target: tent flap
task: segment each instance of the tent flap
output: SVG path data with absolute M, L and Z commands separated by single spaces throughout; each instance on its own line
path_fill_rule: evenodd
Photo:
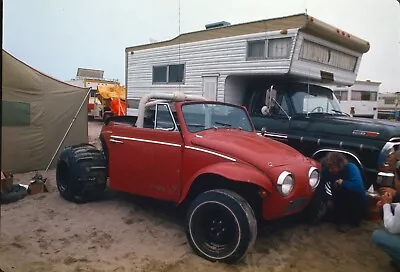
M 1 170 L 15 173 L 42 170 L 46 168 L 75 115 L 80 105 L 85 98 L 88 89 L 77 87 L 50 77 L 36 70 L 15 58 L 3 49 L 2 54 L 2 94 L 3 98 L 2 117 L 3 124 L 2 129 L 2 161 Z M 78 115 L 52 165 L 54 167 L 63 148 L 67 146 L 88 142 L 87 100 Z
M 4 114 L 2 114 L 2 126 L 29 126 L 30 124 L 30 104 L 25 102 L 8 101 L 4 100 L 2 102 L 2 106 Z

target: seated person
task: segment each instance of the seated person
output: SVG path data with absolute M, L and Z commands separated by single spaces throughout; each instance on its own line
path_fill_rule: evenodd
M 329 152 L 323 160 L 323 167 L 321 173 L 321 184 L 329 183 L 330 185 L 332 196 L 332 216 L 333 221 L 340 226 L 347 224 L 358 226 L 364 217 L 366 209 L 366 196 L 362 178 L 359 168 L 354 163 L 348 162 L 346 158 L 342 153 L 336 152 Z
M 390 171 L 395 174 L 395 180 L 396 180 L 400 179 L 400 170 L 397 170 L 397 168 L 400 169 L 400 150 L 397 151 L 389 155 L 388 161 L 389 165 Z M 382 195 L 386 193 L 390 194 L 393 198 L 393 202 L 395 203 L 400 202 L 400 188 L 396 189 L 397 188 L 383 187 L 379 189 L 380 194 Z
M 372 239 L 373 243 L 383 251 L 388 254 L 391 259 L 391 264 L 396 270 L 400 272 L 400 203 L 392 203 L 392 197 L 388 192 L 381 196 L 381 200 L 377 203 L 378 207 L 383 207 L 384 216 L 383 217 L 384 229 L 375 230 L 372 235 Z M 396 179 L 396 187 L 399 188 L 400 186 L 400 181 Z

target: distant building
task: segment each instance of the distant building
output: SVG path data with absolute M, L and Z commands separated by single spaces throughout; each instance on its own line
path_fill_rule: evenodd
M 83 68 L 78 68 L 77 73 L 75 78 L 64 82 L 80 87 L 88 88 L 91 87 L 92 89 L 89 97 L 88 108 L 88 116 L 94 116 L 98 115 L 98 107 L 100 107 L 102 103 L 97 96 L 97 86 L 102 85 L 106 85 L 111 86 L 120 85 L 119 80 L 115 79 L 104 79 L 104 70 L 99 70 Z
M 380 82 L 375 82 L 368 80 L 364 81 L 357 81 L 351 86 L 347 87 L 339 87 L 335 86 L 331 87 L 340 103 L 341 110 L 355 117 L 378 118 L 378 102 L 379 90 Z
M 117 79 L 105 79 L 104 76 L 104 72 L 105 71 L 101 70 L 82 68 L 78 68 L 77 71 L 76 77 L 66 82 L 73 85 L 86 88 L 91 87 L 93 88 L 93 92 L 92 96 L 93 96 L 97 89 L 97 85 L 120 85 L 119 80 Z
M 400 111 L 400 92 L 392 93 L 387 93 L 389 92 L 385 93 L 381 93 L 379 94 L 378 107 L 378 117 L 382 119 L 391 119 L 395 118 L 396 112 Z

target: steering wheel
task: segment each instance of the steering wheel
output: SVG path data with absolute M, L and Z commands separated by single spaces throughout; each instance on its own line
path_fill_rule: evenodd
M 324 108 L 320 106 L 318 106 L 314 108 L 311 112 L 313 112 L 317 110 L 317 112 L 324 112 Z

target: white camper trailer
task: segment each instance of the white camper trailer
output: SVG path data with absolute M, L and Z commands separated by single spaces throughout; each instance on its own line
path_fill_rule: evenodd
M 380 82 L 375 82 L 368 80 L 365 81 L 356 81 L 354 85 L 350 86 L 341 87 L 333 86 L 331 87 L 340 103 L 341 110 L 355 117 L 360 117 L 378 119 L 378 97 Z
M 242 104 L 246 96 L 251 90 L 267 89 L 272 84 L 289 80 L 296 82 L 307 82 L 317 84 L 352 85 L 355 81 L 363 53 L 367 52 L 370 46 L 368 42 L 306 14 L 299 14 L 290 16 L 234 25 L 224 22 L 210 26 L 204 30 L 183 34 L 171 40 L 126 48 L 126 61 L 127 111 L 128 115 L 135 115 L 141 97 L 150 92 L 167 92 L 182 91 L 188 94 L 204 95 L 207 99 Z

